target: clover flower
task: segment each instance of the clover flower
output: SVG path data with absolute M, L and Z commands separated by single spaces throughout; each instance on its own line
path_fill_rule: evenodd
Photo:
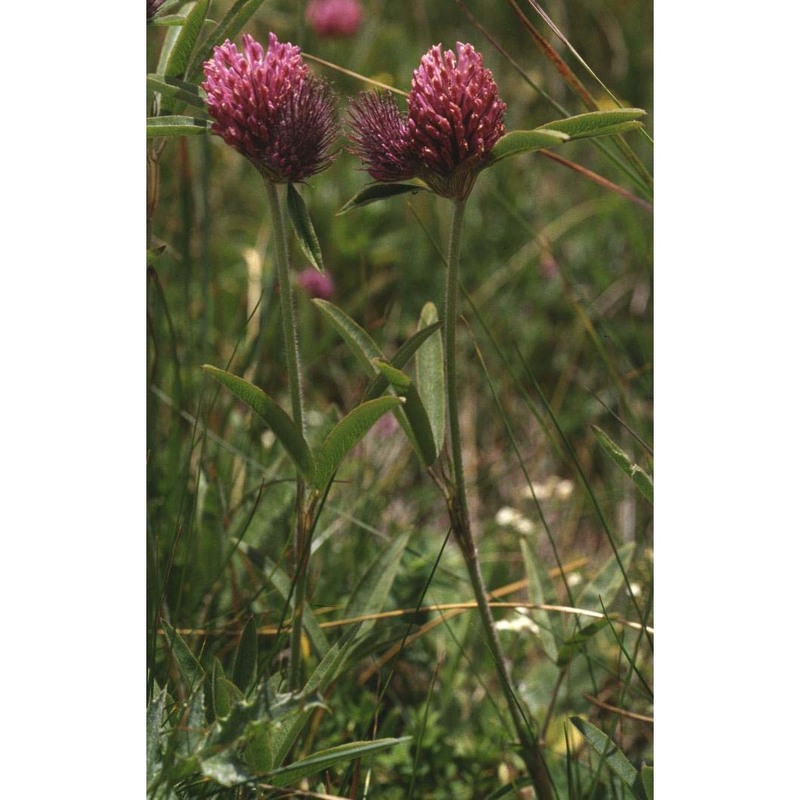
M 248 34 L 244 35 L 241 53 L 229 40 L 215 48 L 211 59 L 203 64 L 205 79 L 201 86 L 206 93 L 209 112 L 213 120 L 211 130 L 249 159 L 267 179 L 278 183 L 300 181 L 328 167 L 334 158 L 329 152 L 338 131 L 334 120 L 335 98 L 328 84 L 308 75 L 308 66 L 304 63 L 298 47 L 280 41 L 270 32 L 267 51 Z
M 353 147 L 351 151 L 366 163 L 368 172 L 375 180 L 389 182 L 413 178 L 417 171 L 407 119 L 401 113 L 389 91 L 382 93 L 363 93 L 350 104 L 349 117 Z
M 356 33 L 361 23 L 362 10 L 359 0 L 311 0 L 306 11 L 306 19 L 318 36 L 325 38 L 347 37 Z
M 328 272 L 320 272 L 315 268 L 311 267 L 304 270 L 297 275 L 297 284 L 310 298 L 320 298 L 326 300 L 331 298 L 333 294 L 334 288 L 333 280 Z
M 366 94 L 350 105 L 351 151 L 363 159 L 370 175 L 377 180 L 392 181 L 420 176 L 437 194 L 462 200 L 468 195 L 480 170 L 488 161 L 493 147 L 505 132 L 503 120 L 506 104 L 500 100 L 491 71 L 483 67 L 482 58 L 472 45 L 458 42 L 455 55 L 450 49 L 442 53 L 441 45 L 433 46 L 422 58 L 419 66 L 414 72 L 406 117 L 400 112 L 390 95 Z

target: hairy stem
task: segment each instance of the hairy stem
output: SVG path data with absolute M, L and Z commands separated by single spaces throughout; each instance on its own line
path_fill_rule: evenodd
M 486 638 L 521 746 L 521 754 L 531 777 L 538 800 L 553 800 L 551 783 L 539 745 L 525 717 L 514 693 L 509 672 L 501 647 L 479 563 L 477 549 L 471 527 L 467 505 L 459 422 L 455 335 L 457 315 L 458 269 L 466 200 L 454 200 L 454 206 L 447 255 L 444 321 L 445 355 L 445 375 L 450 445 L 452 452 L 452 477 L 454 490 L 448 498 L 448 508 L 454 535 L 464 558 Z
M 294 304 L 294 296 L 290 280 L 288 246 L 283 212 L 275 183 L 265 178 L 264 183 L 266 188 L 276 247 L 276 257 L 285 353 L 293 420 L 305 435 L 305 421 L 303 412 L 301 374 L 297 326 Z M 306 586 L 307 517 L 305 513 L 305 484 L 298 474 L 295 511 L 296 521 L 293 550 L 294 584 L 294 594 L 289 673 L 289 690 L 293 691 L 300 688 L 302 650 L 303 614 Z

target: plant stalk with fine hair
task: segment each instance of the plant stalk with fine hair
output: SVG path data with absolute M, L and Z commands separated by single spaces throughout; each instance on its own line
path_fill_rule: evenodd
M 285 222 L 276 183 L 265 177 L 264 179 L 275 240 L 277 269 L 286 364 L 293 420 L 305 434 L 305 421 L 303 409 L 299 345 L 293 292 L 290 279 L 288 245 L 285 233 Z M 298 475 L 295 507 L 296 521 L 293 546 L 294 578 L 294 598 L 293 602 L 289 675 L 289 687 L 292 691 L 300 688 L 300 669 L 304 603 L 306 587 L 305 570 L 308 529 L 305 508 L 305 484 L 302 477 Z
M 500 643 L 487 592 L 480 569 L 477 548 L 471 527 L 467 503 L 458 409 L 455 332 L 457 319 L 458 269 L 466 200 L 455 199 L 453 203 L 453 212 L 447 253 L 444 322 L 445 377 L 450 445 L 452 452 L 452 490 L 446 491 L 447 506 L 454 536 L 464 558 L 486 639 L 521 746 L 521 755 L 529 772 L 539 800 L 552 800 L 551 783 L 539 744 L 516 698 Z

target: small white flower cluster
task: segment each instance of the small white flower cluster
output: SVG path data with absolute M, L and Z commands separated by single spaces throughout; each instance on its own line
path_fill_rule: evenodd
M 531 486 L 525 487 L 524 494 L 526 497 L 531 498 L 535 495 L 539 501 L 554 499 L 562 502 L 568 500 L 571 496 L 575 487 L 572 480 L 559 478 L 557 475 L 551 475 L 543 482 L 534 482 L 532 485 L 533 492 L 531 492 Z
M 525 517 L 521 512 L 514 508 L 509 506 L 503 506 L 497 512 L 495 516 L 495 522 L 501 526 L 514 528 L 520 534 L 527 535 L 532 534 L 535 528 L 533 521 Z

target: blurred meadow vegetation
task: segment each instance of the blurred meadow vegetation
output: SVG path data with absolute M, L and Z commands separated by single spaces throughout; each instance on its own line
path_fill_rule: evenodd
M 642 629 L 609 622 L 602 615 L 652 626 L 652 502 L 602 433 L 647 475 L 652 475 L 653 303 L 651 189 L 616 149 L 581 140 L 552 152 L 624 189 L 628 196 L 540 153 L 511 158 L 479 178 L 467 209 L 463 246 L 459 381 L 466 467 L 483 575 L 505 606 L 495 611 L 519 696 L 538 724 L 559 798 L 650 797 L 570 719 L 584 719 L 615 743 L 637 772 L 653 759 L 653 636 Z M 153 797 L 279 797 L 255 782 L 236 788 L 180 738 L 223 717 L 222 687 L 270 682 L 277 695 L 286 661 L 287 637 L 273 633 L 287 612 L 279 579 L 291 539 L 294 483 L 292 464 L 263 423 L 201 371 L 206 362 L 246 377 L 289 407 L 269 222 L 261 177 L 250 163 L 216 137 L 204 135 L 148 140 L 148 153 L 156 151 L 158 196 L 150 217 L 147 310 L 148 500 L 147 504 L 149 767 Z M 324 638 L 309 642 L 304 672 L 311 677 L 324 654 L 349 629 L 354 593 L 371 565 L 399 541 L 380 607 L 357 608 L 359 615 L 405 609 L 415 613 L 382 617 L 359 629 L 359 641 L 312 704 L 289 760 L 357 740 L 398 738 L 397 745 L 303 777 L 291 785 L 342 797 L 525 798 L 524 775 L 474 610 L 432 608 L 472 601 L 458 552 L 449 544 L 447 509 L 391 417 L 374 428 L 343 463 L 316 530 L 310 563 L 309 603 Z M 271 32 L 301 47 L 312 70 L 332 82 L 342 103 L 371 85 L 341 69 L 407 91 L 421 55 L 434 44 L 474 43 L 508 105 L 506 129 L 528 129 L 588 109 L 540 49 L 510 2 L 495 0 L 364 0 L 362 25 L 352 38 L 323 40 L 306 24 L 303 1 L 263 0 L 243 27 L 260 42 Z M 343 149 L 333 166 L 302 188 L 334 287 L 332 299 L 390 355 L 416 330 L 422 306 L 430 300 L 441 309 L 449 205 L 432 194 L 407 195 L 336 215 L 370 179 L 357 159 Z M 647 0 L 547 0 L 546 12 L 575 49 L 624 106 L 646 109 L 645 128 L 652 134 L 652 3 Z M 298 291 L 305 398 L 312 442 L 359 402 L 368 379 L 331 326 L 302 291 Z M 518 10 L 566 62 L 602 109 L 614 103 L 526 0 L 518 0 Z M 148 26 L 148 70 L 154 73 L 168 26 Z M 635 131 L 623 138 L 648 170 L 652 168 L 652 142 Z M 525 608 L 527 602 L 587 609 L 600 617 Z M 212 1 L 206 17 L 221 20 L 232 3 Z M 294 273 L 310 266 L 293 241 Z

